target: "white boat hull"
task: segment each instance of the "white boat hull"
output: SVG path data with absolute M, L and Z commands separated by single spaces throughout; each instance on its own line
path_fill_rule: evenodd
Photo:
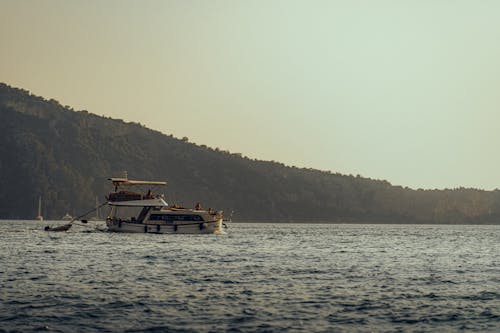
M 114 232 L 137 233 L 175 234 L 218 234 L 222 233 L 222 219 L 212 221 L 188 222 L 180 222 L 173 224 L 134 223 L 130 222 L 108 220 L 107 223 L 108 230 Z

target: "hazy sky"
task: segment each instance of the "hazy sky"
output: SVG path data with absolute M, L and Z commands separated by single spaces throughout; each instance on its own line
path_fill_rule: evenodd
M 394 184 L 416 188 L 475 187 L 490 189 L 500 186 L 500 0 L 413 0 L 276 1 L 270 0 L 180 1 L 0 0 L 0 81 L 61 102 L 76 109 L 136 122 L 178 137 L 187 136 L 193 142 L 235 152 L 254 158 L 279 161 L 288 164 L 387 180 Z

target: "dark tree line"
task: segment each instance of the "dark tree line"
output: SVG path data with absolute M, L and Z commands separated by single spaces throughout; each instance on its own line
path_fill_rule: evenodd
M 500 215 L 500 191 L 486 191 L 462 188 L 450 190 L 416 190 L 394 186 L 384 181 L 315 170 L 291 167 L 275 162 L 255 160 L 231 153 L 189 143 L 187 138 L 178 139 L 146 128 L 139 124 L 97 116 L 85 111 L 76 112 L 54 100 L 48 100 L 32 95 L 27 91 L 0 84 L 0 218 L 15 218 L 32 219 L 37 215 L 38 196 L 43 196 L 44 215 L 48 218 L 59 218 L 67 212 L 77 214 L 93 207 L 96 195 L 102 202 L 110 187 L 106 179 L 112 176 L 121 176 L 126 169 L 131 179 L 167 180 L 169 184 L 165 191 L 168 202 L 189 206 L 200 200 L 204 206 L 225 210 L 226 214 L 234 210 L 234 220 L 287 221 L 308 222 L 320 221 L 331 222 L 420 223 L 498 223 Z

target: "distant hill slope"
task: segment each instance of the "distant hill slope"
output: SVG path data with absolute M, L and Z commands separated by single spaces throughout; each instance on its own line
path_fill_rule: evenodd
M 43 196 L 43 215 L 47 218 L 59 218 L 67 212 L 77 214 L 92 208 L 97 195 L 102 202 L 110 189 L 107 177 L 123 175 L 125 169 L 133 179 L 166 180 L 170 183 L 165 192 L 168 202 L 190 206 L 199 201 L 205 206 L 224 210 L 227 214 L 234 210 L 234 220 L 414 223 L 498 223 L 500 219 L 500 191 L 483 191 L 472 189 L 440 190 L 416 190 L 392 186 L 388 182 L 287 166 L 279 163 L 256 160 L 194 144 L 148 129 L 141 125 L 98 116 L 84 111 L 76 112 L 54 100 L 48 100 L 32 95 L 27 91 L 0 83 L 0 218 L 14 218 L 33 219 L 37 214 L 38 196 Z

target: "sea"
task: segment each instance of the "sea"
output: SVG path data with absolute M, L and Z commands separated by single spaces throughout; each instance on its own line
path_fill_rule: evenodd
M 76 226 L 67 232 L 45 232 L 42 227 L 56 222 L 18 221 L 0 220 L 0 332 L 500 332 L 500 225 L 431 225 L 230 223 L 223 235 L 177 235 L 108 233 L 94 228 Z

